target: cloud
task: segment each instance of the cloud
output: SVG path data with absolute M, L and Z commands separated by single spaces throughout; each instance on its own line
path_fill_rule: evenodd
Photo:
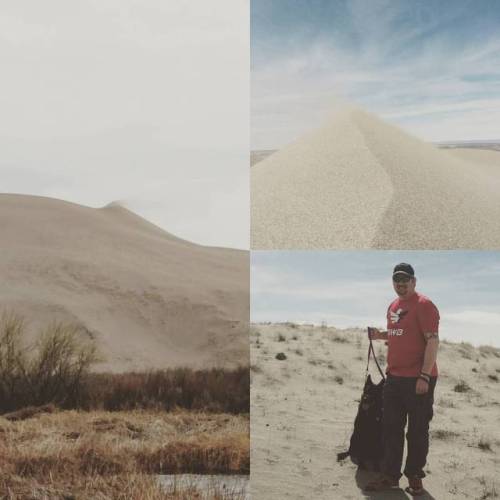
M 492 28 L 495 16 L 499 17 L 500 9 L 495 9 L 491 20 L 468 2 L 454 2 L 453 9 L 446 8 L 442 2 L 437 2 L 438 8 L 425 7 L 424 3 L 396 2 L 355 2 L 348 2 L 347 16 L 341 17 L 341 2 L 337 2 L 339 15 L 321 21 L 318 11 L 316 18 L 290 23 L 289 30 L 268 38 L 256 27 L 254 31 L 261 39 L 252 41 L 252 149 L 267 149 L 280 147 L 320 124 L 326 117 L 335 99 L 352 101 L 427 140 L 500 139 L 495 123 L 500 115 L 500 35 Z M 306 26 L 313 32 L 317 28 L 317 35 L 308 39 L 302 35 L 307 22 L 318 23 Z M 277 19 L 282 15 L 276 11 L 271 14 Z
M 348 327 L 385 326 L 385 315 L 388 304 L 394 299 L 394 293 L 386 277 L 381 277 L 381 273 L 390 261 L 403 260 L 413 262 L 419 271 L 418 290 L 429 296 L 439 308 L 441 319 L 440 327 L 441 337 L 456 341 L 466 341 L 476 345 L 489 344 L 500 346 L 500 295 L 500 290 L 497 285 L 500 268 L 498 252 L 401 252 L 366 252 L 257 252 L 252 255 L 251 276 L 251 318 L 253 322 L 272 321 L 288 321 L 321 324 L 324 320 L 330 325 L 343 328 Z

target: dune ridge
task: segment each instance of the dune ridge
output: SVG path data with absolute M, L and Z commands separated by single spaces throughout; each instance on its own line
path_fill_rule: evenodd
M 251 172 L 252 216 L 252 249 L 289 248 L 380 248 L 405 249 L 500 248 L 500 172 L 494 151 L 484 155 L 456 153 L 426 143 L 360 109 L 349 107 L 338 113 L 321 128 L 308 134 L 253 166 Z
M 96 209 L 55 199 L 24 195 L 0 194 L 0 231 L 2 235 L 0 263 L 0 303 L 3 310 L 14 309 L 26 317 L 31 335 L 52 319 L 76 322 L 82 326 L 82 331 L 95 338 L 106 359 L 99 368 L 116 371 L 184 366 L 196 367 L 231 366 L 248 363 L 248 303 L 249 257 L 246 251 L 201 246 L 181 239 L 148 222 L 125 208 L 115 204 Z

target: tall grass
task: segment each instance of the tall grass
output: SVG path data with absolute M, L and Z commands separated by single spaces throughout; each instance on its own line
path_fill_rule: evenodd
M 227 370 L 219 368 L 200 370 L 177 368 L 138 373 L 113 374 L 109 373 L 91 373 L 91 367 L 100 359 L 94 341 L 83 335 L 78 326 L 54 322 L 41 332 L 37 343 L 27 346 L 24 342 L 25 324 L 23 318 L 13 313 L 4 313 L 0 318 L 0 413 L 12 412 L 28 406 L 39 406 L 51 403 L 65 409 L 84 409 L 127 410 L 140 408 L 170 410 L 178 408 L 230 413 L 250 413 L 250 372 L 248 367 Z
M 160 370 L 143 373 L 107 374 L 91 374 L 86 378 L 84 395 L 79 403 L 79 407 L 84 409 L 125 410 L 141 408 L 170 410 L 178 408 L 237 414 L 250 412 L 250 371 L 248 367 L 241 367 L 233 370 L 226 370 L 218 368 L 203 370 L 195 370 L 183 368 Z

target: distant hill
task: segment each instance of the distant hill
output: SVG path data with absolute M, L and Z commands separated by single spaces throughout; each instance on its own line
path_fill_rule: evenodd
M 24 195 L 0 194 L 0 310 L 15 310 L 27 318 L 31 338 L 35 335 L 38 328 L 55 319 L 79 323 L 85 335 L 95 338 L 107 361 L 98 368 L 117 371 L 182 366 L 198 367 L 229 366 L 248 363 L 249 279 L 249 253 L 244 251 L 200 246 L 170 234 L 117 204 L 95 209 L 55 199 Z

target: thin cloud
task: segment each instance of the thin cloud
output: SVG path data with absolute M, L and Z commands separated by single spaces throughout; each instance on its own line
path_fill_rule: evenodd
M 452 8 L 439 1 L 436 9 L 426 8 L 423 3 L 374 1 L 368 2 L 348 2 L 347 16 L 338 20 L 333 16 L 329 27 L 321 19 L 320 12 L 304 21 L 294 19 L 287 33 L 283 27 L 279 33 L 267 38 L 264 30 L 254 27 L 258 40 L 252 40 L 252 149 L 266 149 L 280 147 L 322 122 L 335 98 L 352 101 L 392 121 L 426 140 L 500 139 L 493 125 L 500 112 L 498 82 L 500 78 L 500 35 L 492 28 L 495 16 L 500 17 L 500 8 L 493 9 L 490 17 L 471 2 L 454 2 Z M 308 39 L 302 34 L 306 26 L 312 33 L 316 27 L 318 34 Z M 274 20 L 283 14 L 271 9 L 268 13 Z M 335 2 L 340 16 L 343 11 L 344 2 Z M 492 120 L 484 112 L 487 108 L 493 115 Z M 481 26 L 481 31 L 474 30 L 473 26 Z M 262 18 L 256 17 L 254 25 Z

